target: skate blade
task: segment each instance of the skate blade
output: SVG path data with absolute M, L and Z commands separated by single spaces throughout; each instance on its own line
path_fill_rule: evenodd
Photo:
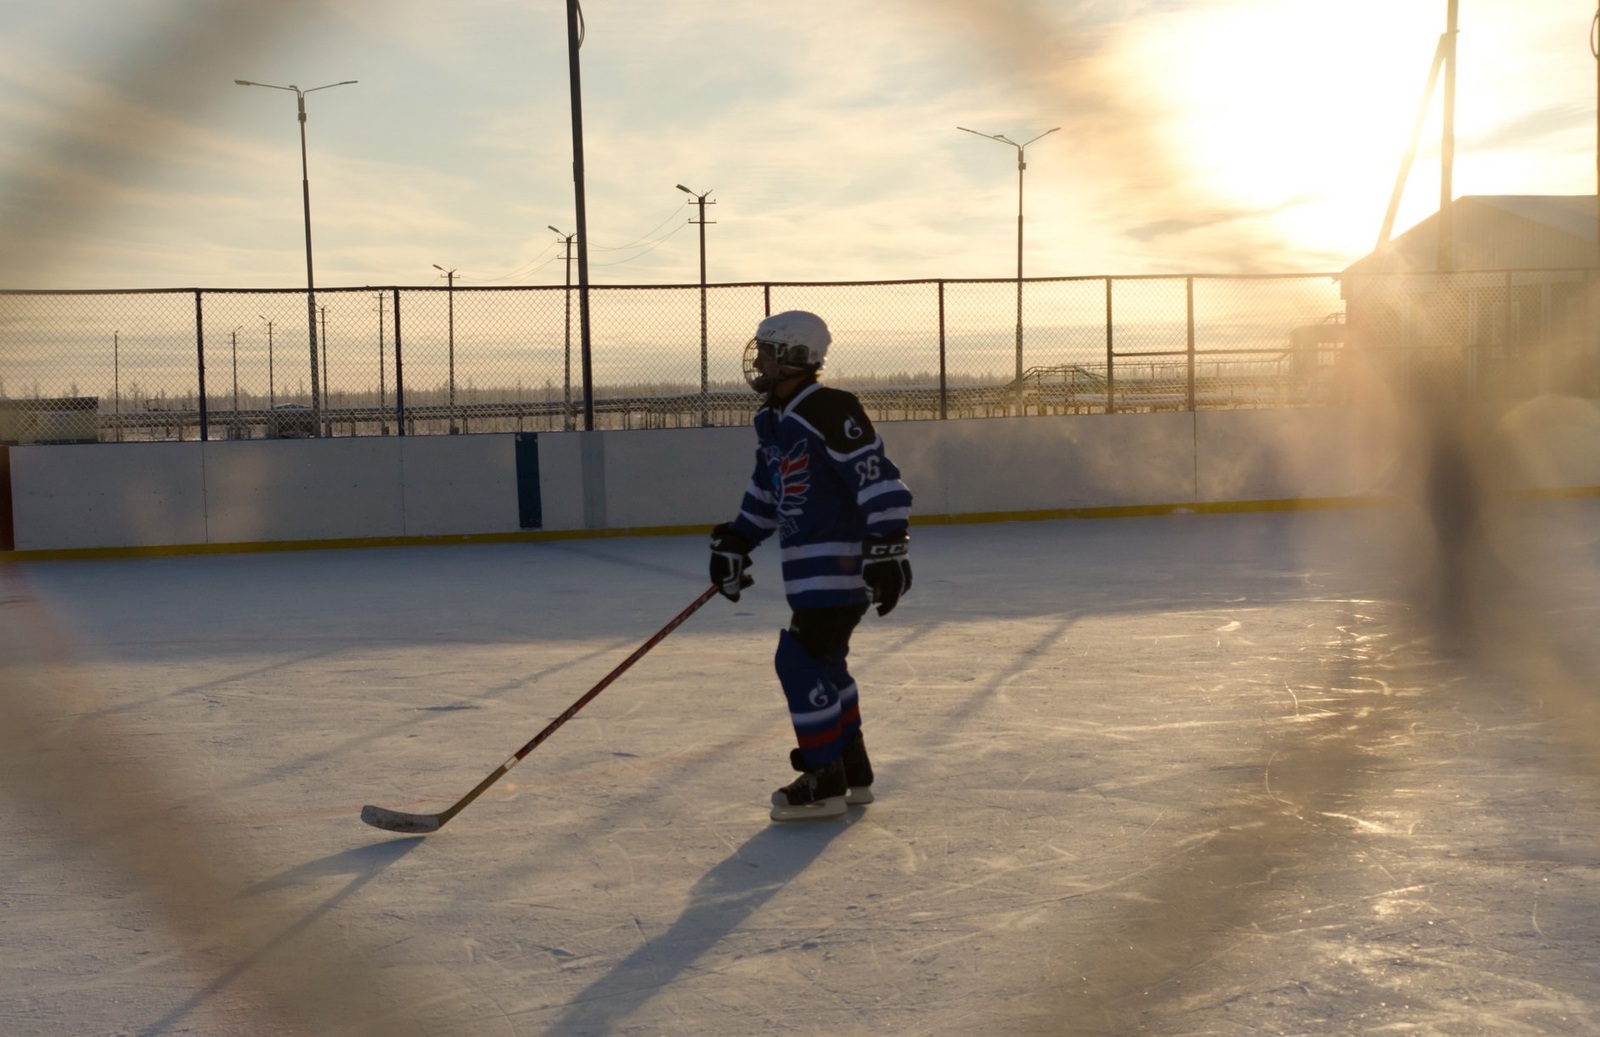
M 845 798 L 846 803 L 851 806 L 862 806 L 875 802 L 875 797 L 870 787 L 864 786 L 850 788 Z
M 772 820 L 781 822 L 832 819 L 845 815 L 847 811 L 847 796 L 842 795 L 823 799 L 813 803 L 801 805 L 773 804 L 770 815 Z

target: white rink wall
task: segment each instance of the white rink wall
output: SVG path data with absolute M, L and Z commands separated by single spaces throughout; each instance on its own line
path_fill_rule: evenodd
M 708 525 L 732 517 L 752 467 L 753 433 L 747 428 L 538 434 L 537 526 L 520 524 L 516 436 L 502 435 L 11 447 L 14 549 L 24 552 L 490 537 L 635 530 L 672 531 Z M 1049 513 L 1368 499 L 1391 494 L 1409 466 L 1394 415 L 1359 409 L 1285 409 L 882 423 L 878 428 L 916 497 L 919 518 L 1030 517 Z M 1487 433 L 1512 456 L 1527 488 L 1558 490 L 1600 487 L 1600 413 L 1592 401 L 1548 398 L 1519 406 Z

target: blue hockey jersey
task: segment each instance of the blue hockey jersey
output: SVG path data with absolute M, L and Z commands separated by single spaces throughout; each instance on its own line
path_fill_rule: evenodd
M 913 499 L 896 466 L 885 456 L 882 442 L 854 394 L 813 382 L 779 407 L 762 407 L 753 418 L 758 441 L 754 472 L 733 527 L 753 547 L 778 532 L 786 597 L 792 609 L 865 605 L 870 597 L 861 576 L 863 538 L 897 534 L 906 531 Z

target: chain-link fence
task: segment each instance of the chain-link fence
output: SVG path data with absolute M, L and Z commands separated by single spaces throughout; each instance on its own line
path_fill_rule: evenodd
M 446 287 L 223 290 L 0 292 L 0 443 L 468 433 L 744 424 L 759 402 L 742 380 L 742 349 L 761 316 L 793 307 L 821 312 L 834 330 L 828 380 L 858 393 L 877 420 L 1318 405 L 1342 401 L 1355 363 L 1393 378 L 1446 363 L 1480 394 L 1511 398 L 1549 391 L 1600 393 L 1594 270 L 1546 270 L 1431 274 L 1092 277 L 990 280 L 591 287 L 589 348 L 582 342 L 578 289 Z

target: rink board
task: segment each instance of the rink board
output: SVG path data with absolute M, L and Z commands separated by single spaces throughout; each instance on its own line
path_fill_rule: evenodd
M 10 447 L 15 552 L 372 541 L 693 528 L 730 518 L 753 466 L 753 436 L 747 427 L 431 437 L 30 446 Z M 883 423 L 879 429 L 914 494 L 919 518 L 1025 516 L 1064 511 L 1380 498 L 1411 462 L 1396 445 L 1405 441 L 1393 416 L 1357 409 L 1285 409 Z M 1544 400 L 1520 407 L 1487 432 L 1515 455 L 1528 488 L 1571 491 L 1600 486 L 1600 419 L 1589 400 Z

